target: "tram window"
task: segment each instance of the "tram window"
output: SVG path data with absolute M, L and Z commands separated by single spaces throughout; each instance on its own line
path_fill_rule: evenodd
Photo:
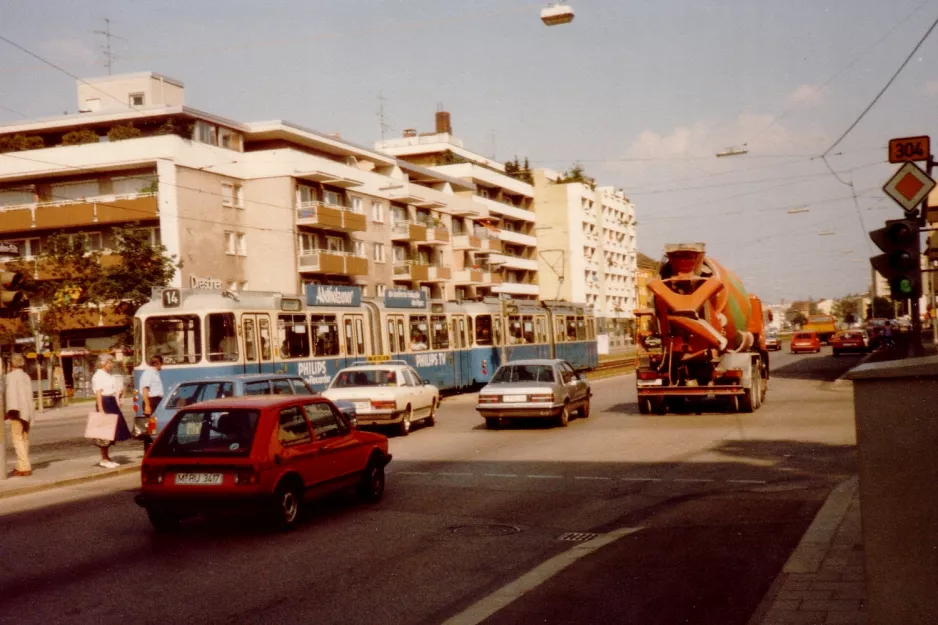
M 576 317 L 576 336 L 577 340 L 585 340 L 586 338 L 585 319 L 581 316 Z
M 339 355 L 339 335 L 338 326 L 335 315 L 310 315 L 310 325 L 315 337 L 314 350 L 314 356 L 335 356 Z
M 565 342 L 566 335 L 565 330 L 564 318 L 560 317 L 556 319 L 555 334 L 555 342 L 560 343 Z
M 346 350 L 346 355 L 355 355 L 354 332 L 351 318 L 346 318 L 344 321 L 344 331 Z
M 587 318 L 586 329 L 588 339 L 593 339 L 595 335 L 594 326 L 594 320 L 591 318 Z
M 468 347 L 468 343 L 465 332 L 466 330 L 466 323 L 465 318 L 460 317 L 459 320 L 459 327 L 457 335 L 461 347 Z M 469 322 L 471 325 L 471 317 Z
M 399 347 L 402 352 L 406 350 L 406 345 L 404 323 L 403 318 L 398 318 L 397 323 L 397 338 Z
M 143 361 L 143 353 L 142 344 L 143 340 L 142 325 L 140 319 L 134 318 L 133 321 L 133 363 L 134 367 L 140 366 Z
M 522 317 L 522 337 L 525 344 L 532 344 L 535 342 L 534 327 L 534 321 L 532 316 L 528 315 Z
M 409 319 L 410 341 L 410 347 L 411 351 L 426 351 L 429 347 L 427 316 L 423 315 L 411 315 Z
M 207 343 L 209 347 L 208 360 L 212 362 L 229 362 L 238 360 L 238 340 L 234 313 L 213 313 L 206 316 L 205 325 L 207 337 Z
M 547 336 L 545 319 L 542 317 L 538 317 L 536 320 L 536 338 L 538 343 L 547 343 Z
M 147 362 L 154 355 L 162 355 L 166 365 L 185 364 L 193 364 L 201 361 L 202 349 L 201 330 L 198 316 L 193 315 L 149 317 L 145 323 L 145 348 Z
M 431 335 L 433 349 L 449 349 L 450 343 L 446 319 L 445 315 L 434 315 L 431 317 L 432 337 Z
M 308 357 L 310 344 L 308 328 L 305 315 L 294 315 L 282 314 L 277 317 L 280 343 L 281 358 L 291 358 Z
M 513 315 L 508 317 L 508 344 L 520 344 L 524 342 L 523 336 L 522 317 L 518 315 Z
M 356 343 L 357 353 L 364 356 L 365 352 L 364 330 L 363 321 L 360 317 L 356 317 L 355 321 L 356 335 Z
M 502 320 L 500 316 L 494 316 L 493 320 L 494 332 L 494 341 L 496 345 L 502 345 Z
M 577 338 L 577 325 L 575 317 L 572 316 L 567 318 L 566 323 L 566 341 L 575 341 Z
M 271 335 L 269 319 L 265 316 L 258 318 L 261 352 L 261 360 L 271 360 Z
M 245 361 L 252 362 L 257 360 L 257 353 L 255 339 L 255 327 L 254 320 L 249 318 L 244 318 L 243 320 L 245 352 Z
M 475 341 L 477 345 L 492 345 L 492 319 L 491 315 L 477 315 L 475 322 L 475 327 L 476 331 L 475 336 Z
M 389 352 L 393 354 L 399 353 L 398 346 L 396 338 L 395 329 L 395 323 L 393 319 L 389 319 L 387 323 L 388 336 Z
M 467 339 L 464 345 L 464 347 L 470 346 L 468 343 L 473 335 L 473 320 L 471 316 L 464 319 L 466 319 L 464 328 L 468 330 Z

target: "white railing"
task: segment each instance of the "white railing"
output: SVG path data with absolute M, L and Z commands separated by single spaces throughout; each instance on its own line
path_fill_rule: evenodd
M 89 203 L 104 203 L 158 196 L 157 192 L 136 192 L 138 193 L 114 194 L 101 195 L 72 199 L 62 199 L 43 202 L 27 203 L 12 205 L 0 206 L 0 212 L 17 210 L 64 206 Z
M 360 211 L 355 211 L 349 206 L 334 204 L 319 200 L 314 200 L 310 201 L 304 201 L 298 202 L 298 209 L 307 209 L 321 207 L 346 211 L 355 214 L 365 214 Z

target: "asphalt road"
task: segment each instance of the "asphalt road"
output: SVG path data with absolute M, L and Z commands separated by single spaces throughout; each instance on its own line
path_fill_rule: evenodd
M 745 623 L 834 485 L 855 471 L 852 393 L 830 382 L 855 363 L 855 358 L 832 358 L 827 347 L 821 355 L 797 356 L 776 352 L 771 355 L 773 373 L 766 402 L 756 414 L 638 415 L 633 375 L 595 381 L 592 417 L 572 420 L 567 429 L 529 422 L 490 432 L 473 410 L 473 395 L 447 398 L 434 428 L 417 427 L 408 437 L 392 438 L 387 492 L 379 505 L 361 505 L 348 496 L 311 505 L 303 525 L 290 534 L 272 534 L 247 522 L 191 522 L 177 535 L 155 535 L 131 497 L 139 478 L 133 475 L 4 500 L 0 510 L 0 623 L 289 623 L 502 623 Z

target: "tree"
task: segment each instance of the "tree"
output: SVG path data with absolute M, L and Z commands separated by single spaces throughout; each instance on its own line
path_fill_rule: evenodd
M 583 166 L 580 162 L 575 162 L 569 170 L 565 171 L 561 178 L 557 180 L 557 184 L 574 183 L 580 183 L 585 184 L 595 189 L 595 180 L 585 174 L 585 170 Z
M 63 135 L 61 145 L 65 146 L 78 145 L 92 143 L 98 143 L 99 139 L 98 135 L 90 129 L 84 128 L 67 133 Z
M 832 315 L 848 323 L 854 323 L 860 314 L 861 300 L 860 296 L 855 296 L 849 295 L 835 301 L 832 307 Z
M 109 129 L 107 134 L 108 140 L 112 142 L 135 138 L 142 136 L 142 131 L 134 126 L 131 122 L 124 125 L 116 125 Z
M 879 296 L 873 298 L 871 305 L 868 308 L 868 313 L 867 317 L 892 319 L 895 315 L 893 302 L 888 298 Z
M 194 126 L 193 122 L 175 121 L 171 118 L 165 121 L 155 132 L 156 135 L 165 135 L 174 134 L 184 139 L 192 139 Z
M 799 311 L 795 311 L 789 318 L 789 321 L 794 325 L 800 327 L 804 326 L 807 321 L 807 319 L 803 313 Z
M 44 148 L 45 146 L 43 138 L 39 136 L 27 136 L 20 134 L 15 135 L 0 137 L 0 153 L 31 150 Z

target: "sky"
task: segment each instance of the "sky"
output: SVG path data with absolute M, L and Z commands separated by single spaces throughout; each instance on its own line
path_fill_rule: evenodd
M 903 213 L 880 189 L 898 167 L 885 162 L 889 138 L 932 133 L 938 101 L 938 33 L 932 33 L 870 111 L 839 143 L 835 143 L 874 99 L 938 16 L 938 0 L 791 0 L 784 2 L 741 0 L 571 0 L 576 17 L 569 25 L 546 27 L 538 17 L 545 3 L 520 0 L 185 0 L 97 0 L 93 2 L 0 0 L 0 34 L 58 67 L 53 68 L 0 40 L 0 123 L 77 111 L 74 77 L 104 75 L 104 18 L 111 20 L 113 73 L 153 71 L 184 81 L 188 106 L 241 121 L 283 119 L 365 145 L 411 128 L 430 132 L 438 105 L 451 113 L 454 132 L 470 150 L 501 160 L 528 158 L 532 166 L 564 170 L 579 161 L 598 183 L 622 188 L 636 206 L 638 249 L 656 259 L 668 242 L 703 241 L 709 254 L 737 273 L 750 291 L 771 302 L 839 297 L 869 289 L 869 257 L 877 252 L 866 233 Z M 728 148 L 746 148 L 745 155 L 716 157 Z

